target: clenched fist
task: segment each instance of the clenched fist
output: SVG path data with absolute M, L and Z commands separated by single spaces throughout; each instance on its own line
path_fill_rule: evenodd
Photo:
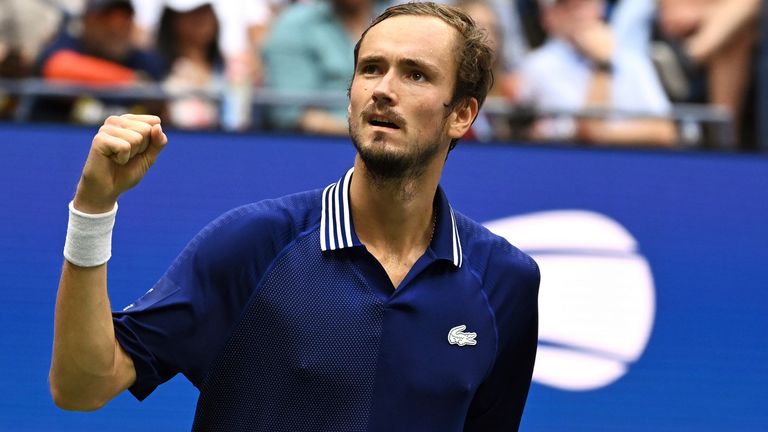
M 162 129 L 158 116 L 123 114 L 125 115 L 108 117 L 95 136 L 79 182 L 74 200 L 75 208 L 86 213 L 103 213 L 111 210 L 120 194 L 134 186 L 142 179 L 167 143 L 167 138 Z

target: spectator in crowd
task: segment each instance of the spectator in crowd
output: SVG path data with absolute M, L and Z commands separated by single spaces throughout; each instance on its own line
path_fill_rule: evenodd
M 680 67 L 673 70 L 685 70 L 685 82 L 675 97 L 684 102 L 708 102 L 728 109 L 734 117 L 736 131 L 740 132 L 742 140 L 749 133 L 750 125 L 744 127 L 744 114 L 753 115 L 750 104 L 754 103 L 748 90 L 755 80 L 753 68 L 754 50 L 758 33 L 758 16 L 762 2 L 758 0 L 659 0 L 659 26 L 663 37 L 675 47 L 676 56 L 667 60 L 674 59 Z
M 604 0 L 605 8 L 603 17 L 611 29 L 614 36 L 616 46 L 623 50 L 630 49 L 638 51 L 644 54 L 649 51 L 657 17 L 657 0 Z M 493 0 L 494 2 L 507 1 L 514 1 L 515 7 L 524 31 L 524 40 L 528 41 L 528 45 L 530 49 L 538 48 L 546 42 L 546 33 L 541 24 L 541 15 L 539 9 L 539 2 L 534 0 Z
M 514 71 L 530 49 L 530 43 L 529 38 L 526 32 L 520 4 L 521 0 L 487 0 L 498 26 L 497 32 L 499 41 L 498 56 L 500 64 L 500 69 L 508 73 Z M 514 91 L 514 89 L 505 89 L 505 91 Z
M 64 30 L 53 43 L 44 50 L 38 62 L 40 71 L 45 78 L 103 84 L 117 84 L 134 83 L 142 79 L 160 79 L 164 73 L 160 59 L 154 54 L 136 49 L 130 38 L 133 28 L 133 7 L 129 0 L 88 0 L 81 21 L 81 33 L 75 36 Z
M 172 95 L 177 95 L 168 103 L 168 112 L 171 122 L 175 126 L 188 129 L 215 128 L 219 123 L 219 112 L 218 105 L 214 98 L 193 92 L 213 94 L 220 90 L 223 77 L 223 59 L 218 46 L 217 36 L 219 31 L 219 24 L 211 2 L 203 0 L 168 1 L 162 14 L 158 31 L 156 47 L 168 65 L 169 74 L 164 81 L 164 87 Z
M 220 46 L 225 58 L 225 75 L 227 84 L 223 102 L 222 125 L 226 130 L 241 130 L 254 123 L 260 126 L 260 120 L 255 121 L 251 104 L 251 93 L 254 87 L 262 86 L 264 79 L 264 73 L 261 52 L 269 25 L 275 13 L 280 9 L 282 0 L 217 0 L 217 10 L 222 26 L 220 37 Z
M 489 46 L 494 50 L 493 67 L 494 82 L 487 96 L 493 98 L 501 98 L 510 102 L 514 100 L 514 87 L 507 84 L 507 80 L 514 79 L 511 73 L 507 72 L 508 63 L 505 62 L 504 35 L 499 15 L 494 8 L 492 3 L 486 0 L 458 0 L 455 5 L 472 18 L 478 27 L 486 33 Z M 481 141 L 500 140 L 512 138 L 512 132 L 510 124 L 504 116 L 493 116 L 489 114 L 482 108 L 465 138 Z
M 642 55 L 649 55 L 651 38 L 655 23 L 657 13 L 656 0 L 621 0 L 612 5 L 608 19 L 608 23 L 614 33 L 616 42 L 616 46 L 623 50 L 631 49 L 636 51 Z
M 263 69 L 260 52 L 266 32 L 273 15 L 282 5 L 282 0 L 210 0 L 219 23 L 218 45 L 223 58 L 225 83 L 223 96 L 222 111 L 220 115 L 221 126 L 227 130 L 241 130 L 251 125 L 251 95 L 252 87 L 261 85 L 263 81 Z M 177 9 L 191 9 L 198 0 L 132 0 L 136 11 L 136 27 L 134 38 L 140 46 L 149 48 L 154 46 L 155 37 L 163 9 L 166 4 Z
M 549 36 L 545 44 L 528 55 L 520 69 L 520 90 L 522 100 L 544 111 L 560 111 L 564 114 L 538 119 L 532 128 L 532 137 L 538 139 L 575 140 L 592 143 L 659 145 L 673 145 L 678 139 L 673 121 L 660 117 L 669 112 L 670 106 L 650 59 L 636 50 L 617 50 L 615 35 L 603 19 L 605 3 L 601 0 L 539 0 L 542 24 Z M 576 118 L 568 114 L 592 107 L 607 108 L 617 111 L 616 115 L 596 118 Z M 646 114 L 647 116 L 622 117 L 620 112 Z
M 35 60 L 43 46 L 52 38 L 58 28 L 64 14 L 68 13 L 69 9 L 79 5 L 79 0 L 62 0 L 55 2 L 20 0 L 1 0 L 0 5 L 0 79 L 15 79 L 26 78 L 32 74 Z M 5 94 L 0 90 L 0 118 L 8 118 L 14 115 L 19 99 L 11 93 Z
M 353 50 L 355 42 L 369 23 L 375 11 L 374 0 L 329 0 L 304 3 L 297 3 L 287 7 L 276 19 L 263 47 L 263 52 L 266 75 L 266 88 L 280 92 L 304 94 L 309 93 L 320 93 L 332 96 L 343 96 L 348 88 L 353 67 Z M 269 119 L 273 126 L 285 130 L 300 130 L 309 133 L 347 135 L 347 103 L 345 101 L 335 108 L 321 106 L 299 107 L 278 107 L 269 111 Z
M 229 62 L 240 63 L 247 66 L 254 84 L 259 85 L 263 84 L 263 67 L 261 63 L 261 50 L 271 21 L 284 5 L 285 1 L 281 0 L 217 0 L 217 9 L 222 25 L 222 30 L 220 44 L 221 48 Z
M 129 0 L 87 0 L 81 21 L 79 34 L 74 35 L 64 29 L 51 44 L 44 49 L 36 64 L 36 72 L 46 80 L 95 85 L 131 85 L 146 81 L 155 81 L 163 78 L 164 70 L 161 59 L 153 53 L 137 49 L 130 40 L 133 27 L 133 7 Z M 87 122 L 95 121 L 114 112 L 122 112 L 127 109 L 145 111 L 141 106 L 131 106 L 133 102 L 115 100 L 106 102 L 88 98 L 81 98 L 76 101 L 38 101 L 34 115 L 34 119 L 51 120 L 71 120 Z M 155 105 L 151 110 L 159 110 Z
M 0 77 L 17 78 L 31 74 L 34 63 L 41 49 L 55 34 L 63 15 L 80 4 L 78 0 L 63 0 L 55 2 L 20 0 L 3 0 L 0 4 Z
M 492 43 L 496 44 L 495 50 L 496 60 L 496 69 L 494 73 L 495 96 L 501 95 L 511 101 L 516 101 L 518 88 L 516 71 L 521 63 L 532 47 L 532 38 L 535 38 L 530 28 L 530 20 L 536 17 L 530 15 L 531 10 L 529 0 L 482 0 L 477 2 L 470 0 L 453 0 L 452 3 L 472 14 L 477 15 L 472 17 L 486 30 Z M 490 29 L 489 23 L 495 26 L 491 35 Z

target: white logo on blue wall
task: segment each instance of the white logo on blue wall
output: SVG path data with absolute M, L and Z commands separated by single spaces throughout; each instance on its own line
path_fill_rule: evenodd
M 565 390 L 584 391 L 608 386 L 626 374 L 630 366 L 639 359 L 648 343 L 655 317 L 655 295 L 653 278 L 647 260 L 638 253 L 637 241 L 620 223 L 602 214 L 578 210 L 561 210 L 510 217 L 484 223 L 488 228 L 532 256 L 539 264 L 542 276 L 539 294 L 539 345 L 533 377 L 535 382 Z

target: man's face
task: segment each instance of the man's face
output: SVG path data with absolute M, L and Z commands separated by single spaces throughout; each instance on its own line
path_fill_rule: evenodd
M 381 22 L 369 30 L 360 46 L 357 65 L 350 90 L 349 119 L 350 134 L 361 158 L 371 172 L 384 178 L 395 179 L 419 175 L 437 154 L 444 159 L 451 138 L 460 138 L 469 126 L 457 126 L 457 110 L 449 111 L 445 106 L 451 101 L 457 71 L 455 44 L 458 32 L 438 18 L 418 16 L 395 16 Z
M 193 10 L 176 14 L 172 26 L 177 40 L 207 49 L 209 45 L 215 41 L 218 24 L 214 10 L 211 5 L 204 5 Z
M 132 50 L 131 35 L 133 28 L 133 13 L 125 7 L 110 7 L 100 11 L 87 13 L 84 18 L 83 40 L 90 51 L 109 60 L 122 61 Z

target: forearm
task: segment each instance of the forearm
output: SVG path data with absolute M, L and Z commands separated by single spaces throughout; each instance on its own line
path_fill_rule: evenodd
M 340 120 L 328 112 L 320 109 L 310 108 L 303 113 L 299 121 L 299 127 L 303 132 L 327 135 L 348 135 L 348 127 L 347 123 Z
M 64 263 L 58 290 L 54 323 L 54 337 L 50 379 L 50 390 L 57 405 L 65 409 L 80 410 L 96 410 L 131 385 L 137 378 L 132 360 L 116 341 L 107 291 L 107 262 L 111 255 L 111 238 L 116 209 L 115 202 L 122 193 L 134 186 L 142 179 L 168 141 L 157 116 L 125 114 L 108 118 L 94 137 L 70 213 L 65 254 L 68 261 Z
M 761 0 L 722 0 L 711 6 L 705 15 L 699 31 L 692 35 L 686 43 L 689 54 L 698 62 L 705 62 L 716 52 L 753 23 L 757 22 L 761 3 Z
M 623 145 L 640 145 L 673 146 L 677 141 L 677 131 L 673 122 L 665 119 L 636 119 L 632 120 L 584 120 L 579 123 L 577 138 L 586 142 Z
M 131 385 L 135 379 L 135 373 L 131 359 L 120 347 L 115 338 L 106 281 L 107 271 L 106 264 L 96 267 L 79 267 L 65 261 L 62 271 L 56 304 L 53 351 L 50 378 L 51 391 L 56 404 L 65 409 L 84 410 L 98 409 L 116 395 Z
M 592 143 L 626 144 L 631 145 L 636 144 L 649 145 L 672 146 L 677 142 L 677 133 L 673 122 L 669 120 L 660 118 L 646 119 L 610 120 L 601 118 L 595 119 L 581 119 L 577 126 L 577 139 Z M 587 98 L 587 106 L 609 106 L 612 76 L 610 72 L 595 69 Z

